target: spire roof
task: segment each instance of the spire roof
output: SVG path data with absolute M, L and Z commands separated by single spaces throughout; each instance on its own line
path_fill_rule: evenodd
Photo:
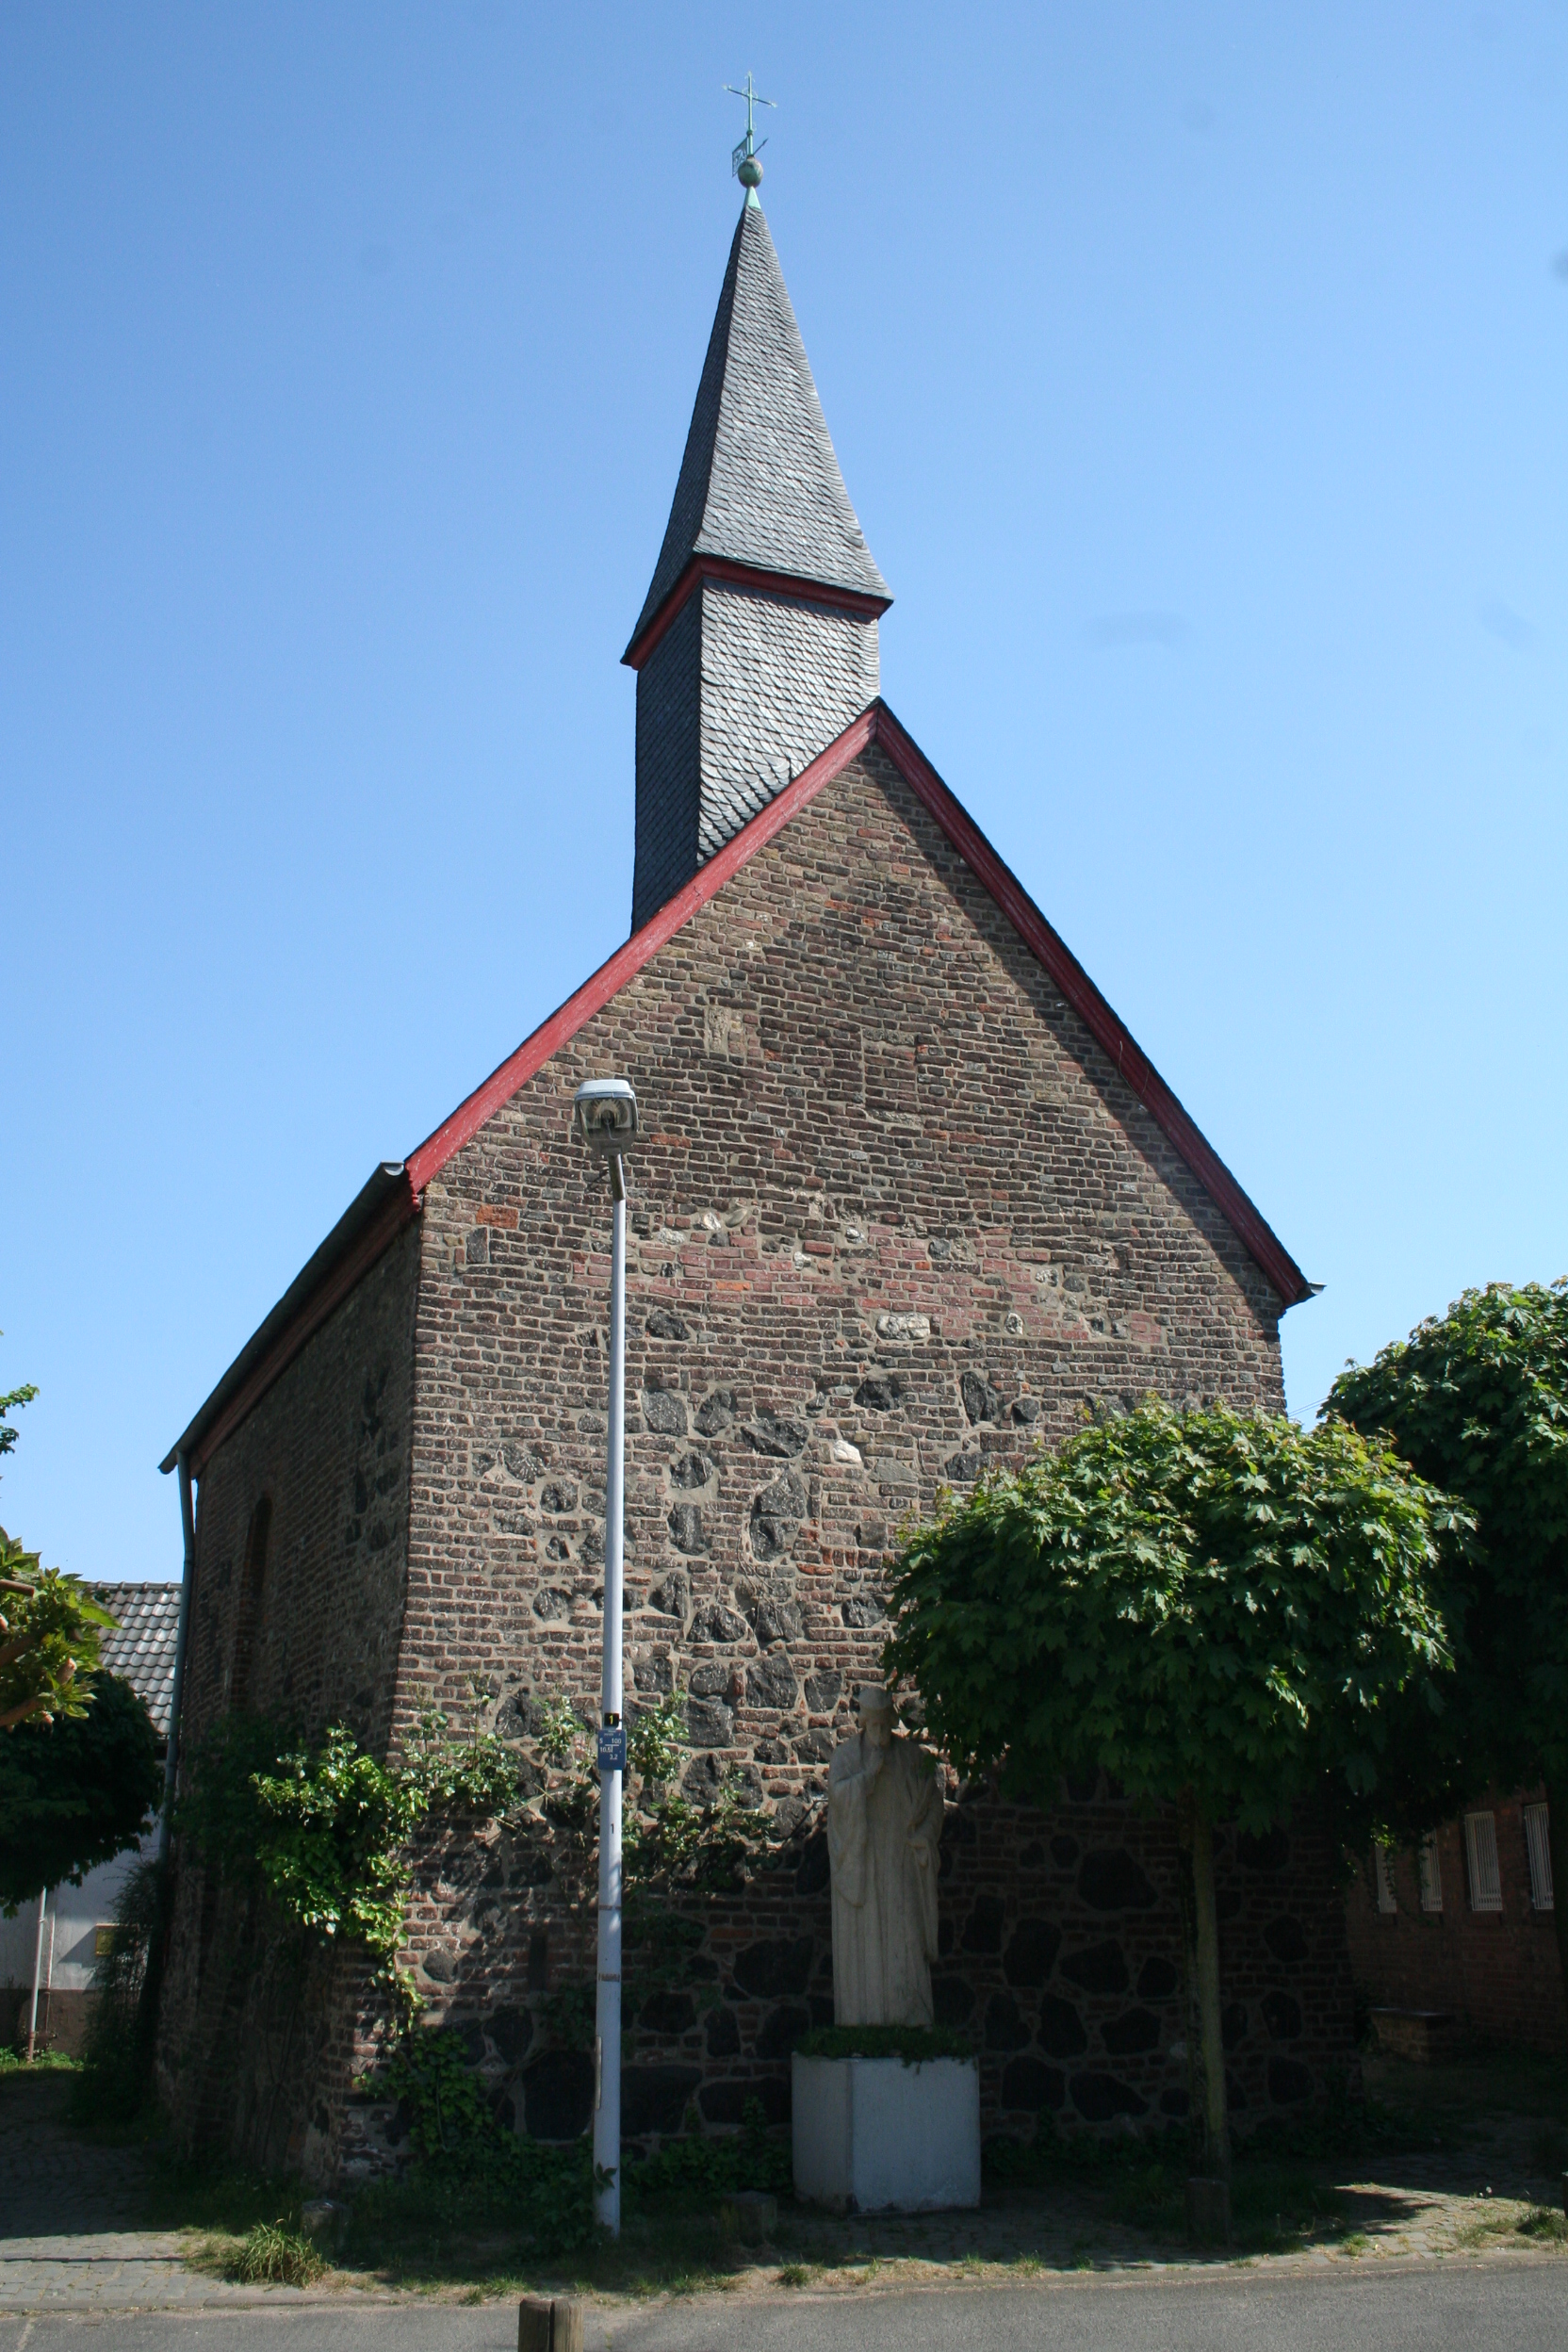
M 705 556 L 890 603 L 890 593 L 869 549 L 841 477 L 767 222 L 752 192 L 737 224 L 664 540 L 629 653 L 636 646 L 695 557 Z

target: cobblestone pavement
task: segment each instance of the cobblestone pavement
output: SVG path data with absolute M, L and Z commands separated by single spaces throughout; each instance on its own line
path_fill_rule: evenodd
M 295 2289 L 245 2289 L 189 2270 L 183 2260 L 189 2242 L 179 2233 L 138 2228 L 146 2199 L 147 2163 L 139 2148 L 104 2147 L 68 2131 L 61 2118 L 67 2081 L 46 2071 L 32 2079 L 8 2079 L 0 2098 L 0 2311 L 116 2311 L 301 2303 L 312 2299 Z

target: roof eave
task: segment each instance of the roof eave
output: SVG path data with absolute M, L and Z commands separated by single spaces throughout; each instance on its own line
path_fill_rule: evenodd
M 879 619 L 893 601 L 890 594 L 875 594 L 803 575 L 772 569 L 705 552 L 694 552 L 662 602 L 637 631 L 621 658 L 622 663 L 638 671 L 651 655 L 693 593 L 707 579 L 816 603 L 866 619 Z

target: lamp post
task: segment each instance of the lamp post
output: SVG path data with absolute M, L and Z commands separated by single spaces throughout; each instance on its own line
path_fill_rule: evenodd
M 620 2230 L 620 2082 L 622 1928 L 622 1789 L 627 1758 L 623 1704 L 622 1640 L 624 1480 L 626 1204 L 623 1154 L 638 1135 L 637 1104 L 633 1087 L 624 1079 L 589 1080 L 576 1090 L 573 1130 L 590 1150 L 608 1161 L 613 1206 L 600 1728 L 597 1742 L 600 1805 L 595 2071 L 594 2157 L 596 2173 L 610 2180 L 596 2195 L 596 2216 L 617 2237 Z

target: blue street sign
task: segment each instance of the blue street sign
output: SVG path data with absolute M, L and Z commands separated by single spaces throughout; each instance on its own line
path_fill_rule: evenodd
M 625 1772 L 627 1766 L 627 1737 L 625 1725 L 610 1728 L 600 1728 L 597 1737 L 597 1764 L 600 1772 Z

